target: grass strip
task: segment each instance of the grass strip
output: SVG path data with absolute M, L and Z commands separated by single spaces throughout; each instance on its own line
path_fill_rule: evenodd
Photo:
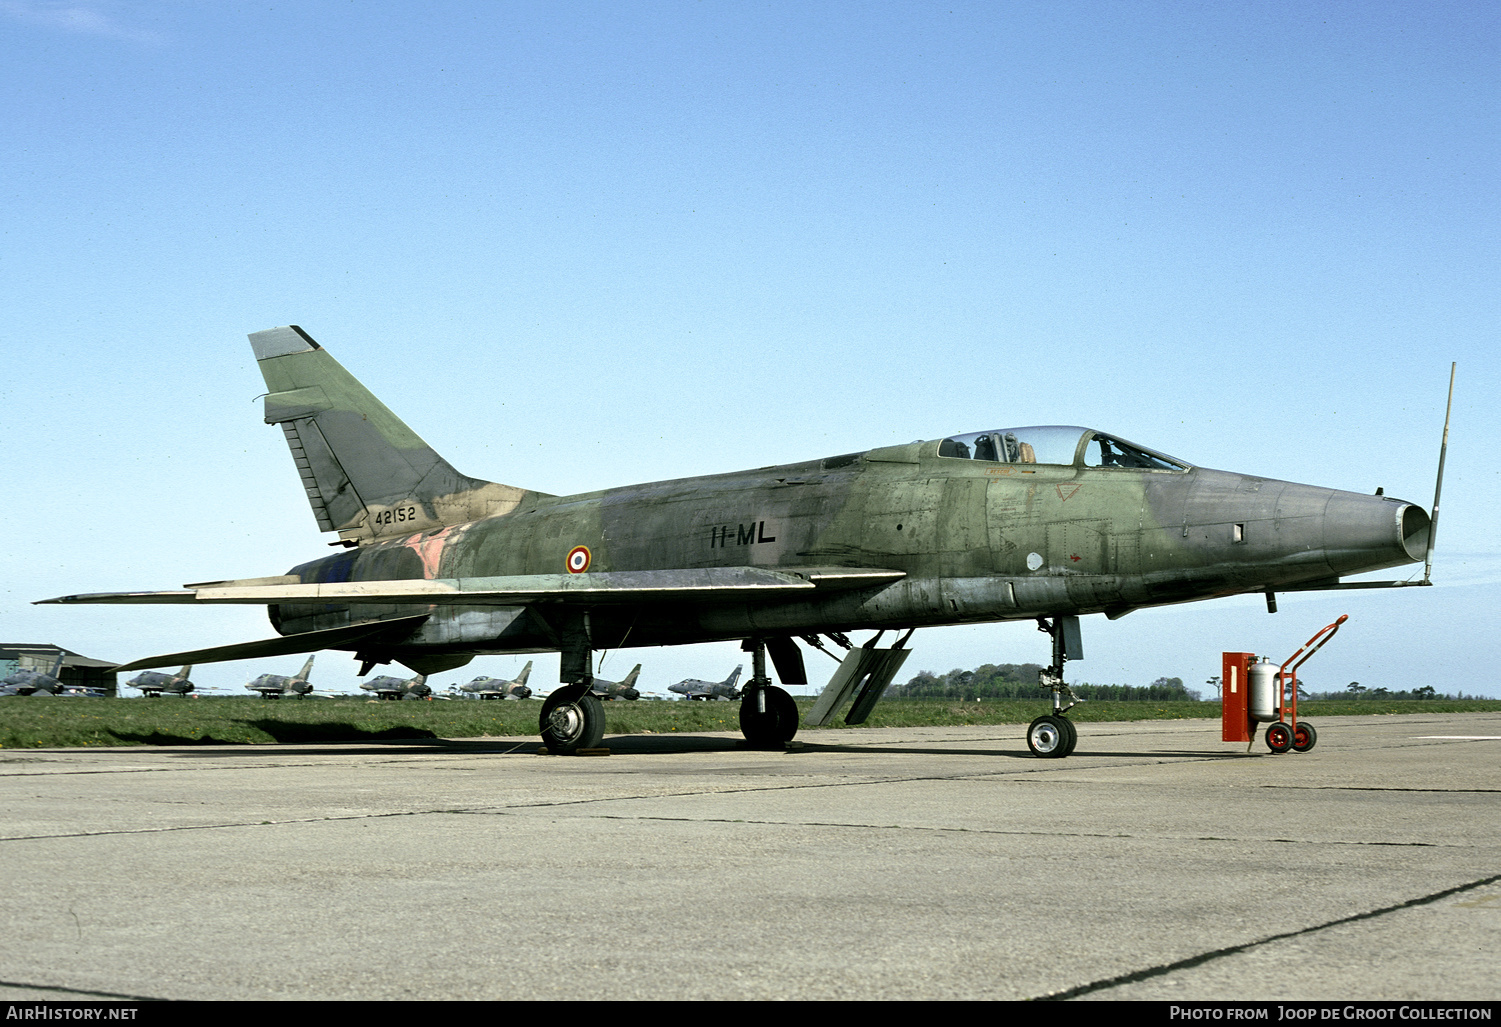
M 268 701 L 252 697 L 88 699 L 0 697 L 0 749 L 94 746 L 305 743 L 401 739 L 536 736 L 540 701 L 433 701 L 373 702 L 362 697 Z M 863 728 L 1025 724 L 1049 709 L 1046 699 L 1031 700 L 985 700 L 980 702 L 928 699 L 888 700 L 878 705 Z M 738 731 L 738 702 L 638 701 L 606 704 L 609 734 Z M 1300 702 L 1299 714 L 1309 719 L 1360 714 L 1436 714 L 1501 711 L 1501 700 L 1330 700 Z M 1077 722 L 1220 718 L 1218 702 L 1085 702 L 1068 714 Z M 798 699 L 804 714 L 814 700 Z M 848 727 L 837 719 L 832 728 Z

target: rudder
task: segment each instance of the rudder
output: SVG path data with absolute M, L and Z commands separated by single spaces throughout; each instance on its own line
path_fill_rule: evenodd
M 453 468 L 299 327 L 290 325 L 250 334 L 249 339 L 269 391 L 265 397 L 265 422 L 281 425 L 321 531 L 339 531 L 341 540 L 368 541 L 466 522 L 511 511 L 525 494 L 524 490 L 469 477 Z

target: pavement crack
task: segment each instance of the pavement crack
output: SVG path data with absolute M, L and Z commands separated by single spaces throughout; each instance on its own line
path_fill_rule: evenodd
M 1467 849 L 1468 845 L 1414 841 L 1378 841 L 1334 839 L 1265 838 L 1261 836 L 1242 838 L 1211 835 L 1151 835 L 1138 833 L 1008 829 L 909 824 L 888 824 L 794 820 L 775 820 L 741 817 L 700 817 L 653 815 L 640 816 L 600 813 L 594 815 L 594 819 L 622 821 L 747 824 L 765 826 L 799 827 L 865 830 L 883 830 L 1001 836 L 1076 838 L 1106 838 L 1128 840 L 1243 843 L 1248 841 L 1327 846 L 1444 848 Z M 466 811 L 483 814 L 485 810 Z
M 100 990 L 4 980 L 0 980 L 0 988 L 13 988 L 107 999 L 143 1002 L 170 1001 L 159 996 L 146 996 Z M 24 1004 L 25 1000 L 15 999 L 7 999 L 11 1005 Z
M 219 830 L 337 822 L 442 814 L 460 814 L 484 812 L 486 808 L 457 808 L 448 809 L 404 810 L 375 813 L 332 815 L 271 820 L 179 825 L 160 827 L 89 831 L 13 836 L 0 838 L 0 843 L 77 838 L 138 835 L 145 836 L 178 832 Z
M 1059 991 L 1036 996 L 1032 1000 L 1065 1000 L 1124 985 L 1138 982 L 1201 965 L 1223 957 L 1249 951 L 1276 942 L 1316 933 L 1330 928 L 1381 917 L 1394 912 L 1430 904 L 1451 896 L 1487 886 L 1501 880 L 1501 873 L 1490 876 L 1399 903 L 1296 930 L 1273 935 L 1259 940 L 1212 950 L 1198 955 Z
M 1264 789 L 1339 791 L 1361 791 L 1411 793 L 1470 794 L 1494 794 L 1501 793 L 1501 788 L 1457 788 L 1411 787 L 1341 785 L 1310 785 L 1270 783 L 1255 786 Z

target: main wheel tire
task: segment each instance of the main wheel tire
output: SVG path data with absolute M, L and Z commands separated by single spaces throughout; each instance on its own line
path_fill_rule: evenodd
M 1027 744 L 1032 753 L 1041 758 L 1062 758 L 1068 754 L 1069 729 L 1064 718 L 1047 715 L 1036 718 L 1029 726 L 1027 736 Z
M 1057 717 L 1067 730 L 1068 738 L 1064 755 L 1066 757 L 1072 754 L 1077 745 L 1078 739 L 1078 735 L 1076 726 L 1070 719 L 1065 716 Z
M 754 689 L 748 689 L 742 697 L 739 714 L 740 727 L 748 743 L 758 746 L 781 746 L 793 738 L 798 730 L 799 712 L 795 702 L 787 691 L 777 686 L 765 686 L 765 712 L 758 711 Z
M 1300 753 L 1310 751 L 1317 744 L 1317 732 L 1313 725 L 1303 721 L 1299 721 L 1293 730 L 1292 750 Z
M 598 747 L 602 739 L 605 726 L 605 717 L 602 705 L 585 685 L 572 685 L 555 691 L 545 700 L 539 718 L 539 730 L 545 745 L 554 753 L 570 754 L 578 750 Z
M 1277 722 L 1270 725 L 1265 731 L 1265 740 L 1271 752 L 1275 754 L 1282 754 L 1287 752 L 1292 748 L 1294 737 L 1292 729 L 1289 725 L 1283 722 Z

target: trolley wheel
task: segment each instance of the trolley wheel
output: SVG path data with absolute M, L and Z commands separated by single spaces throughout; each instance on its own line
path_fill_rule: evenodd
M 1077 745 L 1078 739 L 1078 735 L 1076 726 L 1069 718 L 1060 715 L 1058 718 L 1064 726 L 1068 736 L 1064 754 L 1065 757 L 1072 754 Z
M 1265 741 L 1272 753 L 1281 754 L 1288 752 L 1293 746 L 1293 732 L 1290 726 L 1284 722 L 1275 722 L 1268 727 L 1265 733 Z
M 1027 736 L 1027 744 L 1034 755 L 1043 758 L 1061 758 L 1067 755 L 1069 731 L 1064 718 L 1047 715 L 1036 718 L 1029 726 Z
M 1317 732 L 1313 725 L 1299 720 L 1293 731 L 1292 749 L 1300 753 L 1310 751 L 1317 744 Z

